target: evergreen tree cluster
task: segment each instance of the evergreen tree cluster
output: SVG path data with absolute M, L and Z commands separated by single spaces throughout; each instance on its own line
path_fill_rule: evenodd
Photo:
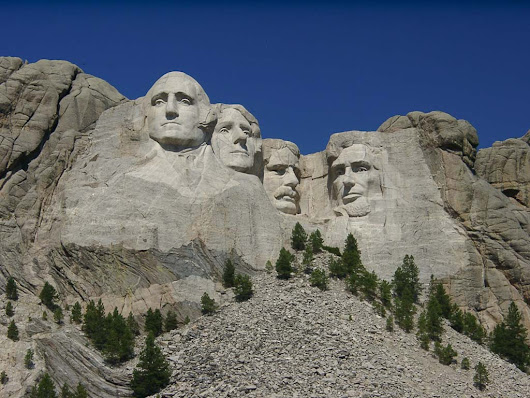
M 39 298 L 44 305 L 49 309 L 54 312 L 57 306 L 55 302 L 58 300 L 58 295 L 56 290 L 52 285 L 47 282 L 46 281 L 39 295 Z
M 527 332 L 522 323 L 521 319 L 521 315 L 515 303 L 511 302 L 509 309 L 508 314 L 505 320 L 496 326 L 490 337 L 490 350 L 514 364 L 523 371 L 526 371 L 530 363 L 530 347 L 526 342 Z
M 31 390 L 28 398 L 88 398 L 88 393 L 85 387 L 79 382 L 75 390 L 71 391 L 69 386 L 65 383 L 61 389 L 59 397 L 56 391 L 55 386 L 49 374 L 45 373 L 42 377 Z
M 136 368 L 133 372 L 133 376 L 130 385 L 134 393 L 134 397 L 142 398 L 157 393 L 169 383 L 171 373 L 169 368 L 169 364 L 163 355 L 159 347 L 156 345 L 154 335 L 150 332 L 146 339 L 144 348 L 139 355 L 139 362 Z
M 228 259 L 225 263 L 222 276 L 223 284 L 224 288 L 234 288 L 235 297 L 236 301 L 240 302 L 245 301 L 251 298 L 253 294 L 252 284 L 250 276 L 237 273 L 235 273 L 235 268 L 230 259 Z
M 83 329 L 87 337 L 91 340 L 95 347 L 105 355 L 107 361 L 112 364 L 116 364 L 121 363 L 130 359 L 134 356 L 134 334 L 125 318 L 118 312 L 116 307 L 112 313 L 105 314 L 105 309 L 100 299 L 96 305 L 92 299 L 88 304 L 84 316 Z

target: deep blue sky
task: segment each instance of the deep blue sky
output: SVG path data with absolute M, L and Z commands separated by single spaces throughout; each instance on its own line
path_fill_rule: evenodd
M 147 2 L 148 6 L 137 3 L 74 5 L 64 2 L 46 6 L 28 3 L 22 6 L 1 3 L 2 15 L 0 55 L 17 56 L 32 62 L 42 58 L 67 60 L 78 65 L 86 72 L 106 80 L 130 99 L 144 95 L 158 77 L 171 70 L 185 71 L 199 81 L 213 102 L 242 103 L 260 120 L 262 136 L 288 139 L 295 142 L 305 154 L 324 149 L 331 133 L 349 130 L 374 130 L 389 117 L 414 111 L 441 110 L 471 122 L 479 132 L 480 147 L 489 146 L 495 141 L 524 135 L 530 128 L 530 5 L 514 2 L 504 5 L 489 3 L 485 6 L 479 3 L 424 6 L 418 3 L 395 6 L 390 3 L 375 5 L 364 4 L 352 6 L 333 2 L 313 3 L 309 6 L 272 4 L 251 6 L 241 3 L 222 6 L 216 4 L 175 6 L 168 3 Z

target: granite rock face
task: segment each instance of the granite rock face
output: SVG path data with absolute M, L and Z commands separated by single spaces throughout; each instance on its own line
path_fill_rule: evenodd
M 292 228 L 299 221 L 308 233 L 320 229 L 326 245 L 342 248 L 348 232 L 357 237 L 364 266 L 389 280 L 406 254 L 414 255 L 423 282 L 427 283 L 431 275 L 442 280 L 460 307 L 475 311 L 489 329 L 502 319 L 511 301 L 516 301 L 530 329 L 530 287 L 529 134 L 477 152 L 478 134 L 471 124 L 442 112 L 417 112 L 391 117 L 374 132 L 350 131 L 332 135 L 324 151 L 301 156 L 296 144 L 279 139 L 262 139 L 258 120 L 241 105 L 212 104 L 201 84 L 182 72 L 171 72 L 161 77 L 144 97 L 129 101 L 107 83 L 87 74 L 68 62 L 43 60 L 31 65 L 8 57 L 0 58 L 0 277 L 0 288 L 13 275 L 25 296 L 34 298 L 46 280 L 56 287 L 64 304 L 101 298 L 108 312 L 116 306 L 121 313 L 144 314 L 149 307 L 176 311 L 180 321 L 199 316 L 200 296 L 205 292 L 223 304 L 229 297 L 219 283 L 223 265 L 230 258 L 240 273 L 253 274 L 276 260 L 281 247 L 288 247 Z M 26 341 L 39 341 L 39 350 L 75 379 L 97 377 L 103 365 L 86 358 L 80 340 L 71 356 L 54 343 L 70 339 L 65 333 L 55 335 L 38 322 L 29 323 Z M 125 395 L 127 391 L 117 373 L 102 381 L 96 396 L 112 396 L 114 386 Z

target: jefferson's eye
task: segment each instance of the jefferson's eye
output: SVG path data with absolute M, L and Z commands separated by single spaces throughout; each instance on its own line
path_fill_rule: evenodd
M 251 130 L 243 129 L 243 133 L 244 133 L 248 136 L 250 136 L 251 132 L 249 131 Z
M 221 128 L 219 131 L 219 133 L 223 133 L 224 134 L 229 133 L 229 130 L 225 127 Z

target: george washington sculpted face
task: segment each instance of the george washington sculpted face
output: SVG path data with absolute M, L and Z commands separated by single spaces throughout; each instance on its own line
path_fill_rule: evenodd
M 205 120 L 210 108 L 209 100 L 201 86 L 191 77 L 181 72 L 170 72 L 157 80 L 145 97 L 146 125 L 150 137 L 166 148 L 172 150 L 179 150 L 199 146 L 207 140 L 207 134 L 201 127 L 201 122 Z

